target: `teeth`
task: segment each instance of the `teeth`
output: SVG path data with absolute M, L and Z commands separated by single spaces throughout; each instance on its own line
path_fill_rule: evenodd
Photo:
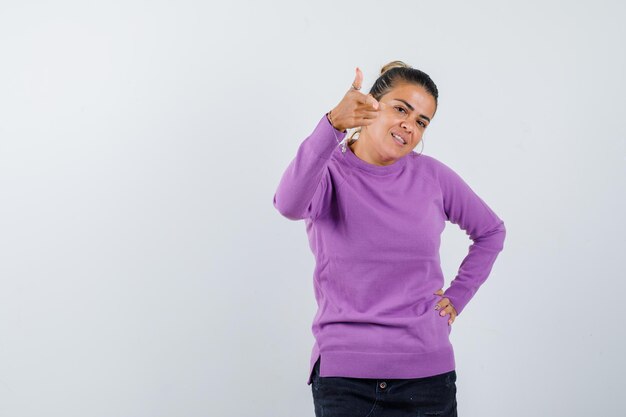
M 406 143 L 406 141 L 399 136 L 394 134 L 391 135 L 398 139 L 402 141 L 405 145 Z

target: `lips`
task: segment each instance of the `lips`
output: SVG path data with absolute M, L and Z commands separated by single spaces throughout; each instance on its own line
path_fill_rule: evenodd
M 404 136 L 400 134 L 393 132 L 391 132 L 392 137 L 397 141 L 400 143 L 401 142 L 405 142 L 402 144 L 406 144 L 408 143 L 408 139 Z

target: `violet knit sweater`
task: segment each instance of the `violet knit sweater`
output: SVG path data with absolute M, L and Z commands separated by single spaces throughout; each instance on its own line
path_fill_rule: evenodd
M 304 219 L 309 241 L 316 263 L 313 275 L 314 291 L 318 307 L 312 326 L 315 343 L 312 350 L 307 384 L 311 384 L 311 371 L 320 354 L 320 376 L 337 376 L 363 378 L 420 378 L 455 370 L 454 352 L 450 340 L 449 315 L 441 316 L 434 306 L 443 296 L 449 298 L 459 315 L 488 276 L 498 255 L 502 250 L 506 232 L 503 222 L 452 169 L 430 156 L 412 152 L 388 166 L 373 165 L 360 159 L 348 147 L 343 154 L 337 142 L 347 134 L 335 129 L 324 115 L 311 134 L 300 145 L 296 155 L 283 174 L 273 200 L 274 207 L 285 217 L 292 220 Z M 439 255 L 441 233 L 446 221 L 450 221 L 466 231 L 473 242 L 456 275 L 442 297 L 433 294 L 445 285 Z

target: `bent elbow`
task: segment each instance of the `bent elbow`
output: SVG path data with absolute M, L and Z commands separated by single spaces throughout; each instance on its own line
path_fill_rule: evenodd
M 276 193 L 273 198 L 273 204 L 277 211 L 284 217 L 290 220 L 300 220 L 304 218 L 301 213 L 298 207 L 293 204 L 287 204 L 282 201 L 284 200 L 279 200 Z
M 498 252 L 502 251 L 504 247 L 504 243 L 506 236 L 506 228 L 503 221 L 501 221 L 483 233 L 478 237 L 472 240 L 481 246 L 490 248 L 490 249 Z
M 500 220 L 500 223 L 496 226 L 491 235 L 492 236 L 494 249 L 497 249 L 499 252 L 503 250 L 504 246 L 504 242 L 506 238 L 506 228 L 504 222 Z

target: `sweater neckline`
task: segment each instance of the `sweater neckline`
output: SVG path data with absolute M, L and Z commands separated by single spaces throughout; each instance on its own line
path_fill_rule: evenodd
M 406 163 L 410 154 L 410 153 L 396 160 L 393 164 L 383 166 L 372 164 L 361 159 L 355 154 L 349 146 L 346 146 L 345 157 L 348 163 L 352 166 L 377 175 L 386 175 L 400 171 Z

